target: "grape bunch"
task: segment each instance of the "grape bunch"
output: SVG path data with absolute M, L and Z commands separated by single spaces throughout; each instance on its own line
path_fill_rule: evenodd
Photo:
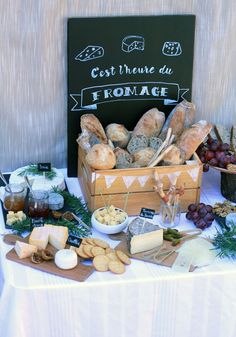
M 214 166 L 222 168 L 227 168 L 228 163 L 229 164 L 236 164 L 236 153 L 233 153 L 230 149 L 230 145 L 226 143 L 223 143 L 219 141 L 214 139 L 209 135 L 208 134 L 208 139 L 206 143 L 204 145 L 203 143 L 198 147 L 197 152 L 198 155 L 200 159 L 203 164 L 203 171 L 206 172 L 209 170 L 209 166 Z
M 199 228 L 203 230 L 209 227 L 212 223 L 214 219 L 213 210 L 212 206 L 204 204 L 205 203 L 201 203 L 197 204 L 190 204 L 188 207 L 188 212 L 186 213 L 186 217 L 188 220 L 192 220 L 197 228 Z

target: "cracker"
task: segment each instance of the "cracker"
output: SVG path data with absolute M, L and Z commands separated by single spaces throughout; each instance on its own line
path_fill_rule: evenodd
M 110 271 L 116 274 L 121 274 L 125 272 L 125 266 L 122 262 L 118 261 L 111 261 L 108 263 L 108 267 Z
M 105 249 L 105 253 L 107 254 L 115 252 L 113 251 L 115 250 L 109 247 Z
M 94 239 L 92 238 L 86 238 L 86 243 L 92 245 L 92 246 L 96 246 L 95 242 L 94 244 Z
M 90 257 L 94 257 L 93 253 L 92 255 L 92 250 L 93 246 L 89 244 L 85 244 L 87 245 L 83 245 L 83 252 Z
M 95 245 L 105 249 L 106 248 L 110 247 L 109 246 L 109 244 L 103 240 L 99 239 L 94 239 L 94 241 Z
M 96 256 L 95 256 L 93 260 L 93 264 L 96 270 L 99 271 L 104 272 L 108 270 L 108 266 L 109 260 L 105 255 L 98 255 Z
M 86 259 L 90 258 L 87 254 L 86 255 L 83 249 L 83 245 L 84 246 L 82 243 L 79 247 L 80 248 L 76 248 L 76 252 L 79 257 Z
M 92 253 L 94 257 L 98 255 L 105 255 L 105 249 L 101 247 L 95 246 L 97 247 L 93 247 L 91 250 L 91 254 Z
M 105 255 L 110 259 L 108 260 L 115 261 L 119 261 L 119 259 L 116 254 L 115 252 L 112 252 Z
M 120 250 L 118 250 L 117 249 L 116 254 L 120 261 L 127 265 L 130 265 L 131 264 L 131 260 L 130 259 L 125 253 Z

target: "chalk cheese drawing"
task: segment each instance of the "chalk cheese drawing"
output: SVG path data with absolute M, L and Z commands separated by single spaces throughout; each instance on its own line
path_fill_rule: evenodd
M 104 53 L 104 48 L 100 46 L 89 45 L 81 51 L 74 59 L 83 62 L 90 61 L 98 58 L 103 57 Z
M 180 42 L 175 42 L 167 41 L 163 43 L 162 53 L 166 56 L 178 56 L 182 54 L 182 50 Z
M 129 53 L 136 50 L 143 51 L 145 46 L 145 41 L 144 37 L 136 35 L 129 35 L 125 37 L 124 37 L 122 41 L 122 45 L 121 48 L 123 52 Z

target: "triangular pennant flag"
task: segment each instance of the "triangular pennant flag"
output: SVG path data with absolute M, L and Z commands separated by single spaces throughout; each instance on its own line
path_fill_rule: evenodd
M 147 176 L 141 176 L 137 178 L 139 182 L 141 187 L 144 187 L 146 183 L 149 178 L 149 176 L 145 175 Z
M 100 176 L 101 175 L 93 172 L 92 175 L 92 180 L 91 178 L 92 182 L 93 183 L 94 183 L 96 179 L 97 180 Z
M 104 175 L 105 180 L 106 184 L 106 187 L 109 188 L 111 187 L 114 182 L 117 178 L 117 176 L 109 175 Z
M 199 172 L 199 167 L 195 167 L 197 168 L 194 168 L 190 170 L 187 171 L 189 175 L 190 175 L 194 182 L 196 182 L 198 178 Z
M 171 184 L 177 185 L 176 184 L 177 179 L 181 173 L 181 171 L 175 171 L 177 172 L 173 172 L 168 174 L 168 178 Z
M 135 180 L 136 178 L 136 176 L 122 176 L 123 181 L 127 189 L 130 187 Z

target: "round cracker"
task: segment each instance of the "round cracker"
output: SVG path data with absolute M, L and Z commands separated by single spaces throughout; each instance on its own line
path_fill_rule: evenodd
M 109 247 L 105 249 L 105 253 L 107 254 L 112 253 L 114 253 L 114 249 Z
M 112 252 L 105 255 L 110 259 L 108 260 L 115 261 L 121 261 L 119 259 L 115 253 L 116 252 Z
M 91 245 L 94 246 L 95 246 L 94 239 L 92 238 L 86 238 L 86 243 Z
M 116 254 L 120 261 L 127 265 L 130 265 L 131 264 L 131 260 L 130 259 L 125 253 L 120 250 L 118 250 L 117 249 Z
M 85 244 L 87 245 L 83 245 L 83 252 L 89 256 L 90 257 L 94 257 L 93 253 L 92 255 L 92 250 L 93 246 L 89 244 Z
M 106 248 L 110 247 L 109 246 L 109 244 L 103 240 L 99 239 L 94 239 L 94 241 L 95 245 L 105 249 Z
M 92 253 L 94 257 L 98 255 L 105 255 L 105 249 L 101 247 L 96 246 L 91 249 L 91 253 Z
M 122 262 L 118 261 L 109 261 L 108 267 L 110 271 L 116 274 L 121 274 L 125 272 L 125 266 Z
M 86 259 L 90 258 L 87 254 L 86 255 L 83 249 L 83 245 L 84 246 L 82 243 L 79 247 L 80 248 L 76 248 L 76 252 L 79 257 Z
M 98 255 L 96 256 L 95 256 L 93 260 L 93 264 L 96 270 L 99 271 L 104 272 L 108 270 L 108 266 L 109 260 L 105 255 Z

